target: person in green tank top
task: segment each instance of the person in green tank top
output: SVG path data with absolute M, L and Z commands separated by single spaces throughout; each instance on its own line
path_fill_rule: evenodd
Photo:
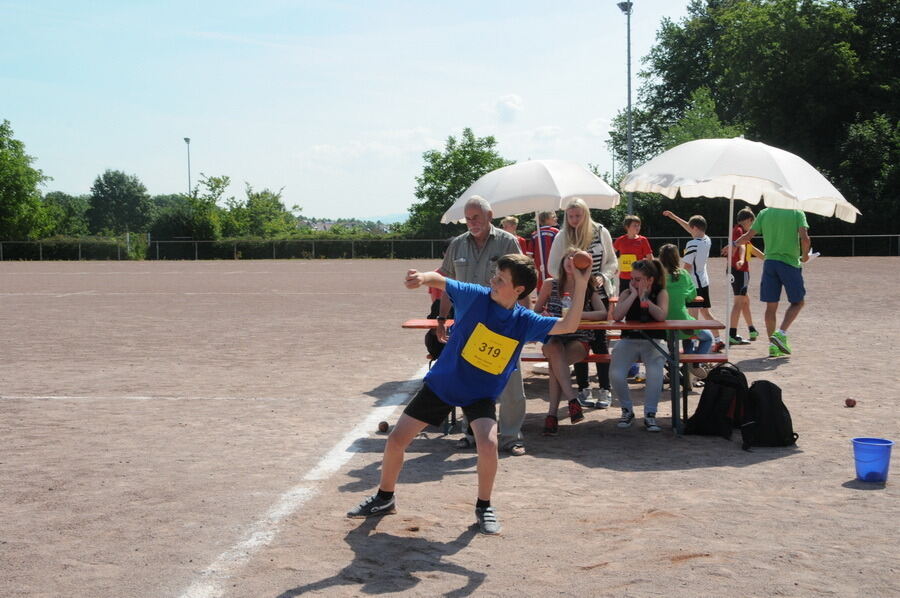
M 750 230 L 732 243 L 733 247 L 741 246 L 751 241 L 758 234 L 762 234 L 764 241 L 765 257 L 760 288 L 760 300 L 766 303 L 765 322 L 770 342 L 769 354 L 772 358 L 791 354 L 792 350 L 787 337 L 787 331 L 804 306 L 805 292 L 801 263 L 808 261 L 810 249 L 809 227 L 803 211 L 774 208 L 765 208 L 758 215 Z M 782 286 L 786 293 L 789 305 L 783 317 L 780 327 L 776 329 L 777 310 L 781 299 Z
M 688 320 L 695 319 L 689 314 L 686 303 L 697 298 L 697 290 L 690 274 L 684 269 L 680 267 L 681 258 L 677 246 L 670 244 L 665 244 L 659 248 L 659 260 L 666 272 L 666 287 L 669 297 L 667 320 Z M 692 353 L 705 354 L 710 352 L 714 338 L 712 333 L 705 329 L 699 329 L 691 332 L 681 333 L 682 344 L 685 353 Z M 697 378 L 702 379 L 706 378 L 707 371 L 703 364 L 699 364 L 691 370 Z M 697 339 L 696 345 L 693 339 L 694 335 Z

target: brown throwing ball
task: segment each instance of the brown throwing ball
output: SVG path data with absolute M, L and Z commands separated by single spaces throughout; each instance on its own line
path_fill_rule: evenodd
M 594 262 L 591 257 L 586 251 L 577 251 L 573 256 L 573 265 L 580 270 L 584 270 L 590 268 Z
M 849 408 L 855 407 L 856 403 L 856 400 L 851 398 L 846 398 L 845 403 L 846 407 L 851 407 Z
M 385 421 L 381 421 L 378 425 L 378 430 L 380 433 L 384 433 L 388 432 L 389 428 L 389 424 Z

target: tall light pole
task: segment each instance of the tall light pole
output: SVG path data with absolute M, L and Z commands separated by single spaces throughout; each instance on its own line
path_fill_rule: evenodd
M 188 184 L 188 197 L 192 196 L 191 195 L 191 180 L 190 157 L 190 138 L 185 136 L 184 140 L 186 144 L 187 150 L 187 162 Z
M 625 2 L 619 2 L 617 5 L 622 12 L 627 16 L 627 119 L 627 164 L 628 172 L 631 172 L 633 168 L 632 159 L 632 110 L 631 87 L 631 34 L 630 19 L 632 12 L 633 3 L 629 1 Z M 628 213 L 633 215 L 633 193 L 628 191 Z

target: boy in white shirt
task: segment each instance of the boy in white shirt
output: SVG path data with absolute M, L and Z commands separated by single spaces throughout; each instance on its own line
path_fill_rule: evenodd
M 711 239 L 706 235 L 707 223 L 704 217 L 699 215 L 694 215 L 687 221 L 680 218 L 669 210 L 663 212 L 663 215 L 675 221 L 691 235 L 692 239 L 686 244 L 682 258 L 684 267 L 691 275 L 697 290 L 698 299 L 702 298 L 702 303 L 697 304 L 689 309 L 689 313 L 697 319 L 716 320 L 715 316 L 710 311 L 709 277 L 707 267 L 711 246 Z M 725 346 L 721 338 L 717 337 L 713 349 L 718 352 Z

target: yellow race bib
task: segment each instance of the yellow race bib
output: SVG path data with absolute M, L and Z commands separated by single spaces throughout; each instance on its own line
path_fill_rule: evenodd
M 637 260 L 635 254 L 623 254 L 619 256 L 619 266 L 620 272 L 632 272 L 632 264 Z
M 510 361 L 518 345 L 518 341 L 493 332 L 481 323 L 478 323 L 461 352 L 461 356 L 472 365 L 484 371 L 494 375 L 500 374 Z

